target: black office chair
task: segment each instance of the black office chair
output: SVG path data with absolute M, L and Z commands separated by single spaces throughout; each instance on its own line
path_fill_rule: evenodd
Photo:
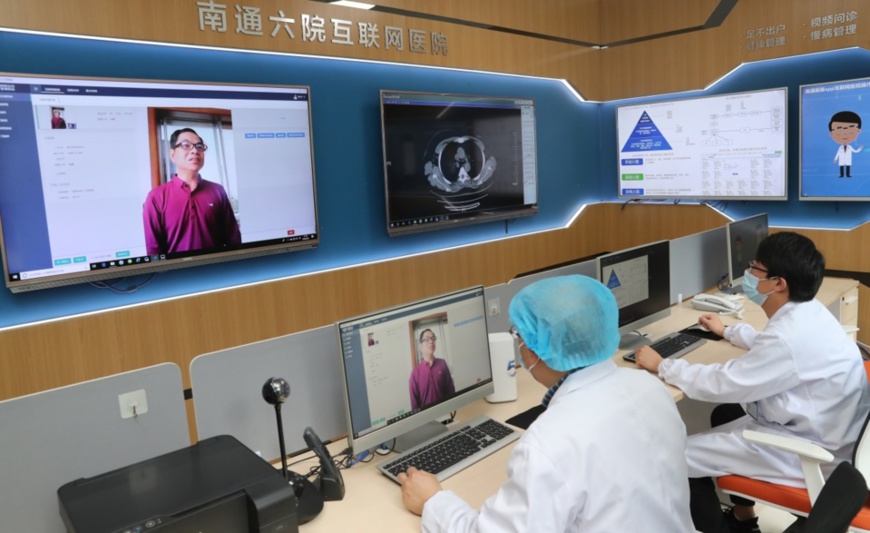
M 786 531 L 790 532 L 811 533 L 846 533 L 852 521 L 862 508 L 868 496 L 867 485 L 863 476 L 853 465 L 847 462 L 841 462 L 836 468 L 825 484 L 811 510 L 803 524 L 790 527 Z

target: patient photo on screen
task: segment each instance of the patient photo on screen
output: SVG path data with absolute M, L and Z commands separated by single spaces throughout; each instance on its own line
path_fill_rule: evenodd
M 67 129 L 67 124 L 63 116 L 64 112 L 64 107 L 52 107 L 51 110 L 52 114 L 51 123 L 51 129 Z
M 418 342 L 414 357 L 414 367 L 409 378 L 409 387 L 412 410 L 417 410 L 431 404 L 447 399 L 455 394 L 455 388 L 450 369 L 450 360 L 449 343 L 445 337 L 447 321 L 447 316 L 444 314 L 437 317 L 430 317 L 412 323 L 412 329 Z
M 232 119 L 230 111 L 217 109 L 201 112 L 151 107 L 150 112 L 155 118 L 156 130 L 151 132 L 152 136 L 162 140 L 150 144 L 157 147 L 158 168 L 152 169 L 152 188 L 144 201 L 143 214 L 146 249 L 149 255 L 173 254 L 205 249 L 211 250 L 239 246 L 242 242 L 238 213 L 238 200 L 234 165 L 228 164 L 234 160 L 233 150 Z

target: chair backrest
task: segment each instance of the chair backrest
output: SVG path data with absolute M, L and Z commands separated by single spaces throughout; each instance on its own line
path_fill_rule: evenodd
M 837 467 L 827 481 L 800 531 L 810 533 L 845 533 L 853 519 L 863 506 L 867 496 L 865 479 L 857 469 L 847 462 L 842 462 Z

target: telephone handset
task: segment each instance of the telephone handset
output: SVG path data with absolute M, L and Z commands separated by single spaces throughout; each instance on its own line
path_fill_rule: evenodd
M 691 301 L 692 306 L 696 309 L 704 311 L 733 313 L 739 310 L 743 307 L 741 302 L 728 299 L 724 297 L 705 293 L 702 293 L 695 296 Z

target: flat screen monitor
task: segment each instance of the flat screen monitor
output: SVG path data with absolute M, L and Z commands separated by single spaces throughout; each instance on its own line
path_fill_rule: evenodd
M 119 277 L 312 247 L 319 243 L 311 130 L 310 92 L 307 87 L 253 86 L 77 78 L 0 74 L 0 110 L 4 118 L 0 134 L 0 234 L 6 286 L 14 292 Z
M 750 263 L 755 259 L 759 243 L 769 235 L 768 216 L 764 213 L 728 223 L 726 229 L 729 271 L 728 276 L 731 292 L 739 292 L 744 272 Z
M 831 201 L 865 201 L 870 199 L 870 161 L 867 156 L 870 152 L 861 151 L 865 143 L 860 136 L 863 120 L 870 120 L 870 78 L 800 86 L 800 200 Z
M 787 200 L 787 88 L 767 90 L 620 106 L 617 110 L 618 158 L 618 194 L 621 199 L 694 199 Z
M 420 428 L 446 430 L 436 419 L 493 392 L 493 387 L 483 288 L 476 287 L 337 322 L 348 423 L 348 442 L 356 452 L 372 448 Z M 413 436 L 405 448 L 415 443 Z
M 637 333 L 637 329 L 653 323 L 670 315 L 670 272 L 669 241 L 661 241 L 603 255 L 597 258 L 597 270 L 600 281 L 611 290 L 616 299 L 619 311 L 620 349 L 631 349 L 644 344 L 649 344 L 650 340 Z
M 381 92 L 381 105 L 388 234 L 395 235 L 532 215 L 538 211 L 538 192 L 535 103 L 532 99 L 389 91 Z

